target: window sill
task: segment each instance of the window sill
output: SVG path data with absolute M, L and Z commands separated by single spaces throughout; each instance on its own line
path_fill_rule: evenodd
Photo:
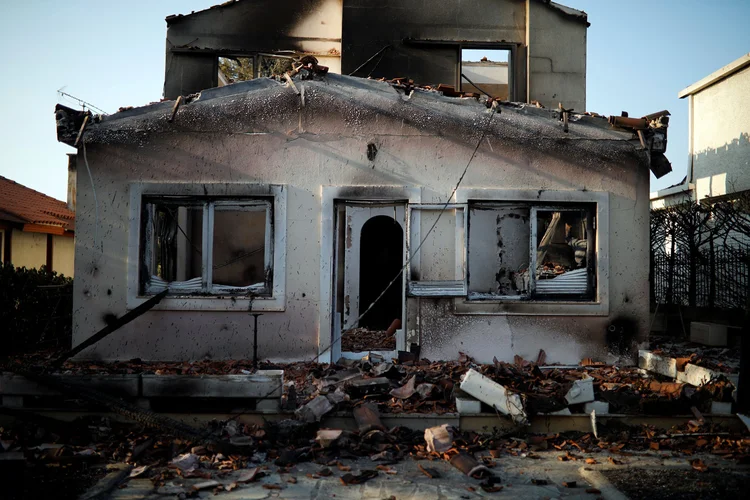
M 538 315 L 561 316 L 605 316 L 609 314 L 609 302 L 595 301 L 540 301 L 507 299 L 469 300 L 465 298 L 454 299 L 454 313 L 460 315 Z
M 245 297 L 234 297 L 227 295 L 225 296 L 167 296 L 152 310 L 175 311 L 228 311 L 251 312 L 280 312 L 285 311 L 285 297 L 257 297 L 252 299 Z M 133 309 L 148 300 L 150 296 L 128 297 L 128 309 Z

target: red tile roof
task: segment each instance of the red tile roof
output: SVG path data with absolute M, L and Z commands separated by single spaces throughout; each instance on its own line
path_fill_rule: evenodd
M 74 226 L 75 213 L 67 208 L 67 203 L 56 199 L 24 186 L 4 177 L 0 176 L 0 220 L 29 224 L 47 225 L 72 230 Z

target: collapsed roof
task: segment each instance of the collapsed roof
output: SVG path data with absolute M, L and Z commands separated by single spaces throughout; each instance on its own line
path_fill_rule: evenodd
M 58 141 L 77 146 L 81 136 L 88 143 L 139 143 L 152 134 L 197 132 L 252 133 L 283 130 L 283 118 L 304 113 L 311 117 L 337 113 L 352 134 L 368 134 L 368 117 L 388 117 L 443 136 L 470 142 L 487 126 L 486 134 L 543 152 L 569 154 L 572 147 L 578 155 L 598 160 L 615 158 L 619 155 L 634 155 L 659 178 L 672 170 L 665 156 L 669 111 L 662 111 L 642 118 L 610 117 L 562 109 L 552 110 L 533 105 L 467 97 L 450 89 L 443 91 L 416 87 L 400 79 L 389 82 L 304 70 L 284 83 L 268 77 L 205 90 L 192 96 L 123 110 L 113 115 L 95 116 L 60 105 L 56 107 Z M 491 124 L 485 117 L 493 106 L 497 112 Z

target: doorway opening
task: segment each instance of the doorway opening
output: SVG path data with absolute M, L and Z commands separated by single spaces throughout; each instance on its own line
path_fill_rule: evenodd
M 389 287 L 390 282 L 401 272 L 404 240 L 403 229 L 392 217 L 380 215 L 368 220 L 363 226 L 360 239 L 360 269 L 359 290 L 361 314 L 365 313 L 359 322 L 359 326 L 374 330 L 386 330 L 396 320 L 402 317 L 401 291 L 396 283 Z M 367 308 L 374 303 L 373 307 L 366 313 Z M 385 290 L 384 295 L 378 300 L 379 295 Z
M 401 271 L 405 261 L 405 205 L 401 203 L 373 202 L 350 202 L 339 205 L 337 219 L 338 223 L 336 261 L 336 303 L 334 331 L 334 343 L 340 338 L 340 352 L 343 357 L 345 353 L 378 352 L 392 352 L 397 349 L 403 333 L 401 326 L 404 316 L 405 305 L 404 278 Z

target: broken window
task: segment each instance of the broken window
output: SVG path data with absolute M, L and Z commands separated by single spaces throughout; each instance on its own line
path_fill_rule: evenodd
M 413 296 L 441 296 L 445 297 L 466 295 L 465 278 L 465 207 L 458 205 L 449 205 L 445 207 L 436 205 L 411 205 L 410 220 L 411 233 L 410 238 L 409 294 Z
M 478 93 L 492 96 L 494 98 L 504 100 L 510 100 L 510 91 L 509 50 L 485 49 L 461 49 L 461 91 Z
M 594 296 L 594 232 L 595 226 L 594 207 L 587 205 L 549 207 L 518 203 L 482 203 L 471 203 L 469 214 L 468 247 L 468 295 L 470 299 L 508 299 L 513 300 L 536 299 L 591 300 Z
M 222 56 L 218 57 L 218 86 L 223 86 L 256 78 L 278 76 L 292 70 L 292 64 L 296 53 L 287 51 L 280 54 L 262 54 L 258 53 L 244 56 Z
M 272 279 L 272 203 L 270 199 L 235 200 L 163 197 L 144 199 L 142 219 L 141 293 L 154 294 L 166 289 L 177 295 L 204 294 L 219 294 L 270 295 Z
M 255 71 L 254 57 L 218 57 L 219 82 L 219 86 L 227 85 L 238 82 L 250 80 L 255 78 Z

